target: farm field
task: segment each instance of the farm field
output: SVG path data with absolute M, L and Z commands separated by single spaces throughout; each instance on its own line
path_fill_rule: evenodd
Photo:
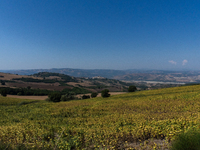
M 87 150 L 92 149 L 169 149 L 171 141 L 175 138 L 175 136 L 192 128 L 200 128 L 200 85 L 196 85 L 192 86 L 187 86 L 145 91 L 140 91 L 132 93 L 127 93 L 119 95 L 114 95 L 108 98 L 103 98 L 99 97 L 91 99 L 81 100 L 76 100 L 56 103 L 36 100 L 21 99 L 9 97 L 0 97 L 0 149 L 7 149 L 11 150 L 18 149 L 56 149 L 83 149 Z

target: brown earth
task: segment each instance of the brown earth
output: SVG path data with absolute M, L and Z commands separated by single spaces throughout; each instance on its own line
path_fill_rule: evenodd
M 11 95 L 7 95 L 7 97 L 15 98 L 24 99 L 38 100 L 44 100 L 49 97 L 47 96 L 25 96 Z
M 1 73 L 0 71 L 0 76 L 4 76 L 5 77 L 0 77 L 0 80 L 12 80 L 14 78 L 22 78 L 22 77 L 26 78 L 30 78 L 30 76 L 22 75 L 11 74 L 5 73 Z M 40 77 L 35 77 L 31 76 L 31 78 L 38 79 L 43 79 Z

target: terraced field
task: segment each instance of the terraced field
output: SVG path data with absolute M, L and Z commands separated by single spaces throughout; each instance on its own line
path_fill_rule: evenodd
M 120 95 L 115 95 L 108 98 L 104 98 L 98 97 L 93 99 L 70 101 L 66 102 L 52 103 L 44 101 L 18 99 L 7 97 L 0 97 L 0 149 L 65 149 L 168 149 L 175 136 L 182 132 L 185 132 L 191 128 L 200 128 L 200 85 L 196 85 L 194 86 L 186 86 L 171 88 L 146 91 L 140 91 L 133 93 L 128 93 Z

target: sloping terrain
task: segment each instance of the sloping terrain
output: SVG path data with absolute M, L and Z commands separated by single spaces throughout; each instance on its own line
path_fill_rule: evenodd
M 127 91 L 128 86 L 132 84 L 119 81 L 119 80 L 103 78 L 103 77 L 83 78 L 74 77 L 63 74 L 55 73 L 43 72 L 27 76 L 18 75 L 12 74 L 0 73 L 0 79 L 1 83 L 0 87 L 21 88 L 26 88 L 28 87 L 32 89 L 37 89 L 50 90 L 61 91 L 67 89 L 71 89 L 75 88 L 84 89 L 85 91 L 92 92 L 100 92 L 104 89 L 108 89 L 112 92 L 116 92 L 118 91 L 120 92 Z
M 192 128 L 200 129 L 200 85 L 193 86 L 187 86 L 145 91 L 140 91 L 120 95 L 112 96 L 108 98 L 100 98 L 102 97 L 84 100 L 75 100 L 66 102 L 52 103 L 44 101 L 27 100 L 23 100 L 4 97 L 0 97 L 0 109 L 1 113 L 0 118 L 0 149 L 7 149 L 11 150 L 16 149 L 40 149 L 45 150 L 50 149 L 54 150 L 63 149 L 83 149 L 87 150 L 94 149 L 141 149 L 145 149 L 149 150 L 158 149 L 169 149 L 171 141 L 173 141 L 174 137 L 182 132 L 186 132 Z
M 159 81 L 164 82 L 193 83 L 199 83 L 200 81 L 200 71 L 173 71 L 153 70 L 139 70 L 135 69 L 125 70 L 121 70 L 101 69 L 82 69 L 62 68 L 55 68 L 51 69 L 42 69 L 22 70 L 15 70 L 5 71 L 3 72 L 13 73 L 11 74 L 30 75 L 35 73 L 44 72 L 51 72 L 64 74 L 76 77 L 87 77 L 91 78 L 95 76 L 99 76 L 107 78 L 120 80 L 133 81 Z

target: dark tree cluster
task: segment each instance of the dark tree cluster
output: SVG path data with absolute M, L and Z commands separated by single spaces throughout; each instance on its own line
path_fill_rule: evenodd
M 84 95 L 83 94 L 82 99 L 89 99 L 91 97 L 88 95 Z
M 91 97 L 93 98 L 97 97 L 98 93 L 97 92 L 93 92 L 92 94 L 91 92 Z
M 49 101 L 56 102 L 60 102 L 61 100 L 61 96 L 62 96 L 60 92 L 53 92 L 48 95 L 49 99 Z
M 1 85 L 5 85 L 5 81 L 1 80 L 0 83 L 1 81 Z
M 31 89 L 31 87 L 23 88 L 16 88 L 2 87 L 1 89 L 0 87 L 0 92 L 4 91 L 4 93 L 12 95 L 28 95 L 26 96 L 31 95 L 40 96 L 47 95 L 52 92 L 48 90 L 36 89 Z
M 105 98 L 105 97 L 109 97 L 110 96 L 109 91 L 110 90 L 106 89 L 102 91 L 101 92 L 101 96 Z
M 128 92 L 135 92 L 137 90 L 136 86 L 132 85 L 130 87 L 129 85 Z

